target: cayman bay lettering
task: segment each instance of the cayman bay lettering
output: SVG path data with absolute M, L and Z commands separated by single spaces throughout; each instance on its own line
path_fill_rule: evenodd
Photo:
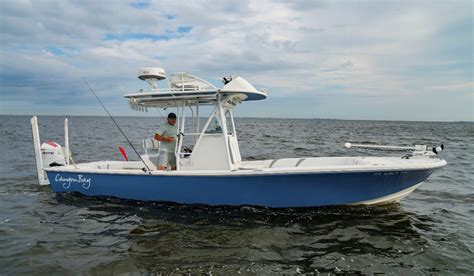
M 56 182 L 61 182 L 64 189 L 69 189 L 71 185 L 71 183 L 75 183 L 82 184 L 82 188 L 87 189 L 89 189 L 91 184 L 91 178 L 87 177 L 84 176 L 80 174 L 74 177 L 68 176 L 70 177 L 64 177 L 60 174 L 56 174 L 55 179 Z

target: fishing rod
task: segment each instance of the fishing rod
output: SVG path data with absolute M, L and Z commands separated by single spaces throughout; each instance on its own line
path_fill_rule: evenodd
M 128 143 L 140 159 L 141 161 L 144 165 L 150 175 L 151 175 L 151 171 L 144 161 L 141 156 L 130 141 L 112 116 L 108 110 L 105 106 L 100 99 L 93 90 L 85 78 L 82 78 L 83 81 L 96 98 L 104 109 L 108 115 L 117 127 Z

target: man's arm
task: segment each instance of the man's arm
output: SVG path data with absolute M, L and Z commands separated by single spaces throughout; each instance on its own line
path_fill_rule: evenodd
M 173 141 L 174 139 L 174 137 L 166 137 L 159 135 L 161 134 L 156 133 L 154 137 L 154 139 L 159 140 L 157 141 L 169 142 L 169 143 Z

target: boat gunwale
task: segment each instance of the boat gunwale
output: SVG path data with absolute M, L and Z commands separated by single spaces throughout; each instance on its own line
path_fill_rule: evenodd
M 62 173 L 70 173 L 79 174 L 77 173 L 117 175 L 152 176 L 220 176 L 224 177 L 243 176 L 265 176 L 274 175 L 323 174 L 346 173 L 371 173 L 386 172 L 405 171 L 434 170 L 446 166 L 447 162 L 443 159 L 437 159 L 436 162 L 424 163 L 417 165 L 413 164 L 401 165 L 375 165 L 371 164 L 357 165 L 347 165 L 320 167 L 322 166 L 306 167 L 294 167 L 272 168 L 244 168 L 237 170 L 194 170 L 172 171 L 163 171 L 155 170 L 150 172 L 146 172 L 139 169 L 104 169 L 76 168 L 72 165 L 61 167 L 46 168 L 45 172 Z M 96 161 L 92 162 L 77 164 L 78 165 L 99 163 L 102 162 L 118 162 L 122 163 L 124 161 Z

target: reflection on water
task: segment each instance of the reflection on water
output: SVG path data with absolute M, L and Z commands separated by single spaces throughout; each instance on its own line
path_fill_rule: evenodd
M 223 206 L 213 207 L 202 205 L 182 205 L 167 203 L 147 203 L 106 198 L 89 198 L 76 194 L 57 194 L 53 204 L 58 207 L 37 216 L 53 216 L 59 219 L 49 222 L 54 237 L 42 237 L 38 242 L 46 250 L 54 251 L 62 248 L 62 243 L 70 244 L 72 238 L 82 249 L 73 254 L 73 266 L 95 268 L 94 272 L 162 271 L 230 273 L 247 272 L 265 273 L 276 272 L 294 273 L 329 272 L 387 272 L 391 271 L 408 272 L 412 270 L 412 257 L 426 250 L 429 244 L 419 235 L 418 228 L 428 231 L 434 222 L 431 218 L 405 212 L 398 204 L 375 207 L 362 206 L 284 209 L 273 209 L 245 206 L 239 207 Z M 81 257 L 90 248 L 105 254 L 99 259 L 89 256 Z M 57 232 L 55 225 L 71 225 L 70 229 L 61 229 Z M 107 256 L 106 252 L 112 252 L 113 256 Z M 71 266 L 63 263 L 65 269 Z M 103 257 L 110 260 L 105 263 Z M 378 266 L 381 261 L 384 265 Z

